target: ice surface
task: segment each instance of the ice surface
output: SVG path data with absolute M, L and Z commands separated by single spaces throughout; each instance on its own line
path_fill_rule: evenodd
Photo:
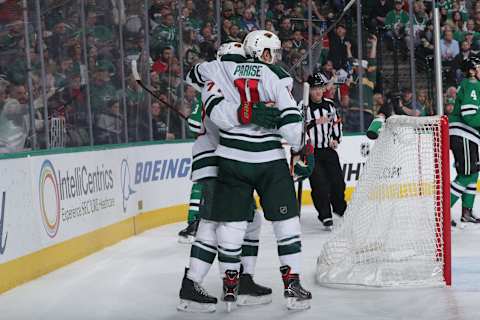
M 273 302 L 265 306 L 237 308 L 227 315 L 223 303 L 217 304 L 217 312 L 212 314 L 188 314 L 175 311 L 184 267 L 188 260 L 189 246 L 178 244 L 176 234 L 185 224 L 174 224 L 158 228 L 136 236 L 31 282 L 0 295 L 0 320 L 28 319 L 47 320 L 130 319 L 134 320 L 151 319 L 229 319 L 296 319 L 346 319 L 350 320 L 419 319 L 480 319 L 480 226 L 470 224 L 461 230 L 453 229 L 453 286 L 449 288 L 388 290 L 384 289 L 334 289 L 317 286 L 314 279 L 315 263 L 322 244 L 329 235 L 318 222 L 313 207 L 305 207 L 302 214 L 303 244 L 303 285 L 313 293 L 312 308 L 306 311 L 294 312 L 285 309 L 275 243 L 270 223 L 263 224 L 257 268 L 256 281 L 273 288 Z M 219 297 L 222 289 L 216 264 L 203 284 L 209 292 Z M 454 211 L 454 216 L 459 217 L 458 204 Z

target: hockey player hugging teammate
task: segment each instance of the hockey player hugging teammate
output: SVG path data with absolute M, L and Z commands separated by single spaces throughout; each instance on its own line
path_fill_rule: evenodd
M 220 271 L 223 275 L 224 300 L 228 305 L 236 301 L 238 292 L 241 249 L 248 221 L 252 219 L 250 200 L 254 191 L 258 193 L 265 218 L 273 223 L 274 232 L 277 239 L 278 253 L 281 265 L 280 270 L 284 285 L 284 295 L 287 300 L 287 308 L 308 309 L 311 293 L 301 287 L 299 277 L 301 266 L 301 247 L 299 214 L 293 182 L 281 142 L 282 137 L 290 144 L 294 153 L 302 153 L 301 136 L 303 123 L 300 111 L 290 92 L 292 85 L 292 79 L 286 71 L 274 64 L 281 47 L 278 37 L 269 31 L 261 30 L 249 33 L 244 42 L 244 47 L 247 54 L 253 61 L 237 63 L 223 63 L 219 72 L 224 78 L 222 82 L 231 84 L 223 94 L 224 98 L 218 98 L 213 95 L 204 99 L 206 115 L 220 128 L 220 142 L 216 152 L 219 169 L 211 220 L 221 222 L 217 230 Z M 277 129 L 268 130 L 253 124 L 255 106 L 262 101 L 268 101 L 281 112 Z M 238 110 L 221 104 L 223 99 L 242 105 Z
M 476 57 L 471 57 L 465 61 L 464 68 L 466 73 L 466 77 L 461 83 L 457 95 L 454 108 L 449 117 L 450 146 L 454 156 L 455 164 L 455 168 L 457 172 L 457 176 L 451 184 L 451 207 L 455 204 L 457 200 L 461 198 L 462 206 L 461 222 L 479 223 L 480 220 L 473 216 L 472 209 L 474 204 L 479 168 L 479 152 L 478 145 L 480 142 L 480 136 L 479 132 L 480 126 L 480 59 Z M 452 225 L 457 225 L 452 219 Z
M 276 36 L 267 31 L 256 31 L 248 35 L 244 43 L 249 44 L 249 55 L 257 59 L 256 63 L 248 63 L 234 55 L 225 55 L 221 61 L 198 65 L 190 72 L 191 82 L 205 85 L 202 94 L 206 119 L 212 120 L 220 129 L 220 143 L 215 152 L 219 169 L 209 221 L 216 224 L 212 239 L 204 239 L 216 245 L 208 245 L 208 252 L 218 248 L 220 267 L 224 290 L 222 298 L 227 303 L 228 309 L 237 299 L 238 292 L 242 293 L 242 278 L 240 274 L 240 262 L 244 263 L 245 259 L 240 255 L 249 248 L 256 252 L 255 241 L 245 242 L 248 238 L 247 221 L 251 221 L 254 215 L 251 205 L 252 192 L 257 189 L 266 219 L 273 221 L 281 264 L 281 272 L 285 288 L 284 293 L 289 308 L 307 308 L 312 295 L 300 286 L 299 278 L 301 245 L 300 240 L 300 227 L 293 183 L 280 141 L 282 135 L 292 146 L 294 151 L 302 152 L 301 139 L 302 119 L 298 108 L 290 93 L 292 80 L 285 71 L 272 65 L 280 48 L 280 42 Z M 189 269 L 186 278 L 196 289 L 202 279 L 193 279 Z M 196 242 L 205 253 L 204 243 L 200 243 L 202 221 L 192 251 Z M 191 255 L 191 269 L 193 260 L 209 265 L 207 261 Z M 262 101 L 271 101 L 275 108 L 267 108 Z M 249 68 L 237 68 L 238 64 L 252 66 Z M 213 81 L 207 81 L 210 74 Z M 182 282 L 181 298 L 184 287 Z M 276 123 L 273 127 L 269 121 Z
M 217 241 L 216 230 L 219 223 L 210 219 L 217 172 L 217 159 L 215 152 L 219 138 L 218 129 L 209 118 L 205 116 L 204 108 L 199 131 L 199 135 L 194 144 L 193 153 L 192 180 L 202 185 L 200 208 L 201 219 L 195 241 L 192 246 L 190 256 L 190 262 L 183 279 L 180 294 L 179 310 L 184 311 L 196 312 L 215 311 L 216 298 L 211 296 L 201 287 L 201 283 L 208 272 L 215 257 L 217 249 Z M 234 65 L 245 61 L 245 54 L 241 43 L 228 43 L 221 46 L 217 54 L 217 61 L 199 64 L 192 69 L 187 76 L 187 81 L 197 88 L 203 87 L 202 96 L 206 106 L 216 105 L 216 109 L 227 108 L 234 111 L 233 117 L 224 119 L 227 127 L 240 125 L 236 112 L 239 107 L 239 103 L 228 101 L 222 95 L 222 90 L 228 92 L 228 84 L 221 76 L 221 64 L 227 64 Z M 255 211 L 255 205 L 251 197 L 248 213 L 252 218 L 247 225 L 247 230 L 243 241 L 241 259 L 243 272 L 239 275 L 239 296 L 236 304 L 243 305 L 261 304 L 271 302 L 271 289 L 256 284 L 253 279 L 258 249 L 261 218 Z M 280 118 L 280 111 L 275 108 L 266 108 L 263 103 L 251 104 L 251 123 L 264 128 L 275 128 Z

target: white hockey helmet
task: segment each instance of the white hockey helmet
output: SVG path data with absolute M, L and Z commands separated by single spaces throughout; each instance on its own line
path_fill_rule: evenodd
M 240 55 L 244 57 L 246 57 L 245 51 L 242 43 L 236 42 L 231 42 L 227 43 L 223 43 L 219 48 L 217 51 L 217 55 L 216 56 L 217 60 L 220 60 L 222 56 L 226 55 L 227 54 L 233 54 Z
M 277 35 L 267 30 L 256 30 L 248 33 L 243 43 L 245 51 L 248 57 L 255 58 L 265 63 L 272 64 L 278 59 L 281 54 L 281 42 Z M 270 61 L 265 61 L 262 57 L 265 49 L 269 49 L 270 53 L 272 57 Z

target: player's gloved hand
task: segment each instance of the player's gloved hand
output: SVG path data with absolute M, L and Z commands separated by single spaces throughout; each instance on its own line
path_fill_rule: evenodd
M 376 140 L 382 128 L 385 121 L 383 117 L 376 117 L 371 123 L 367 131 L 367 137 L 372 140 Z
M 294 166 L 294 174 L 297 180 L 303 180 L 309 177 L 313 172 L 315 163 L 314 150 L 313 146 L 310 142 L 306 142 L 308 143 L 298 152 L 292 152 L 291 156 L 293 160 Z
M 267 107 L 265 103 L 261 102 L 255 103 L 248 102 L 242 104 L 238 109 L 238 118 L 240 123 L 246 125 L 250 124 L 254 124 L 267 129 L 272 129 L 276 128 L 280 118 L 281 111 L 276 108 L 272 107 Z

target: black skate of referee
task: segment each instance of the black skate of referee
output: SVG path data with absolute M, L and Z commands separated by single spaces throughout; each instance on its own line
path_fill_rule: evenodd
M 308 134 L 314 147 L 315 165 L 313 173 L 309 179 L 312 190 L 311 195 L 314 205 L 318 213 L 318 217 L 326 229 L 330 230 L 333 225 L 332 214 L 332 209 L 338 216 L 343 216 L 347 206 L 344 195 L 346 185 L 345 184 L 339 159 L 336 149 L 341 140 L 342 132 L 342 127 L 341 120 L 337 112 L 334 101 L 323 97 L 324 92 L 328 83 L 323 78 L 319 72 L 309 77 L 310 91 L 309 105 L 307 111 Z

